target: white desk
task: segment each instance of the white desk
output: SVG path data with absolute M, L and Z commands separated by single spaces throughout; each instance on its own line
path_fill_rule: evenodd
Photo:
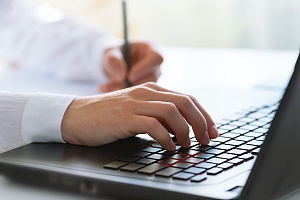
M 246 108 L 250 105 L 257 105 L 271 100 L 280 93 L 280 89 L 286 85 L 288 77 L 291 73 L 298 55 L 298 51 L 272 50 L 230 49 L 206 49 L 174 47 L 164 47 L 165 61 L 162 67 L 162 76 L 158 83 L 163 86 L 171 89 L 194 95 L 206 108 L 211 114 L 213 118 L 217 121 L 230 114 L 241 109 Z M 3 69 L 0 72 L 0 89 L 11 91 L 26 92 L 43 91 L 87 95 L 98 93 L 96 84 L 92 83 L 76 83 L 71 81 L 55 79 L 35 72 L 22 70 Z M 49 199 L 82 199 L 82 197 L 55 191 L 39 190 L 30 187 L 22 186 L 11 182 L 0 176 L 0 190 L 1 198 L 12 199 Z M 289 199 L 300 199 L 297 195 Z M 252 88 L 256 88 L 254 93 Z M 272 90 L 266 90 L 267 87 Z

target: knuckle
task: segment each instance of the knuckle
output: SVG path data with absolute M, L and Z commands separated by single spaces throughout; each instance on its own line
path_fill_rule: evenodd
M 202 133 L 203 131 L 203 133 L 207 131 L 207 123 L 205 119 L 201 120 L 200 119 L 199 126 Z
M 156 127 L 160 126 L 160 122 L 155 118 L 149 118 L 146 122 L 145 120 L 145 125 L 147 129 L 147 130 L 152 129 L 155 127 Z
M 144 95 L 150 91 L 147 87 L 146 88 L 144 84 L 137 87 L 134 87 L 130 92 L 129 90 L 129 95 L 132 97 L 139 97 Z
M 179 97 L 180 101 L 179 99 L 181 105 L 185 106 L 183 107 L 188 107 L 192 106 L 193 102 L 192 101 L 189 97 L 190 96 L 184 95 L 180 95 Z
M 173 103 L 167 102 L 165 104 L 164 102 L 163 108 L 164 106 L 165 114 L 166 112 L 168 116 L 172 116 L 178 113 L 178 109 L 177 108 Z
M 188 95 L 188 96 L 193 102 L 197 101 L 195 97 L 191 95 Z
M 154 82 L 146 82 L 148 83 L 144 83 L 143 85 L 150 88 L 156 88 L 157 86 L 158 85 Z

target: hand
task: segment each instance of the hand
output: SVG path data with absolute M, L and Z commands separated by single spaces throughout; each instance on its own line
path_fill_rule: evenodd
M 146 133 L 159 142 L 164 149 L 171 151 L 175 150 L 175 146 L 169 133 L 175 134 L 178 144 L 184 147 L 190 147 L 189 130 L 188 123 L 192 128 L 196 138 L 201 144 L 208 144 L 211 138 L 216 138 L 219 134 L 211 117 L 202 107 L 196 99 L 191 96 L 171 91 L 161 87 L 154 83 L 147 83 L 141 85 L 101 95 L 86 97 L 78 97 L 72 102 L 66 111 L 63 118 L 61 127 L 63 139 L 67 142 L 74 144 L 92 146 L 102 145 L 140 134 Z
M 137 85 L 148 82 L 156 82 L 161 74 L 160 70 L 160 66 L 163 62 L 163 58 L 159 52 L 157 47 L 153 43 L 139 42 L 131 42 L 130 45 L 130 62 L 131 68 L 129 72 L 127 72 L 127 67 L 124 59 L 123 52 L 123 46 L 112 47 L 107 49 L 104 53 L 104 57 L 103 66 L 106 73 L 109 79 L 107 83 L 99 86 L 99 90 L 102 92 L 109 92 L 125 88 L 124 85 L 125 79 L 127 76 L 132 85 Z

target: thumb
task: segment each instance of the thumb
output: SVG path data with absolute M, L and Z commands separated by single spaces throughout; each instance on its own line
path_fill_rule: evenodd
M 104 54 L 104 69 L 108 76 L 110 80 L 110 81 L 119 82 L 123 82 L 125 79 L 127 72 L 126 64 L 122 53 L 119 48 L 114 48 L 107 50 Z

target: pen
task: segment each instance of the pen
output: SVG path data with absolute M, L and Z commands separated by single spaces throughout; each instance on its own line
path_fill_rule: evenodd
M 126 64 L 127 68 L 127 72 L 131 71 L 130 70 L 130 47 L 128 39 L 128 33 L 127 16 L 127 0 L 122 0 L 123 19 L 123 26 L 124 44 L 124 57 Z M 124 86 L 125 88 L 133 86 L 126 75 Z

